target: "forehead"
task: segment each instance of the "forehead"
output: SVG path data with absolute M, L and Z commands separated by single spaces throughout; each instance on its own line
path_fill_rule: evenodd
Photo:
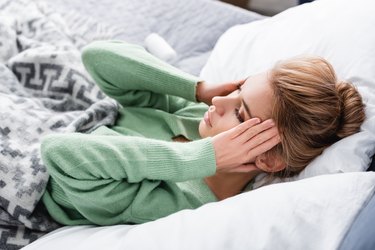
M 263 121 L 267 119 L 271 118 L 272 110 L 274 99 L 273 93 L 267 72 L 262 73 L 248 77 L 242 87 L 242 97 L 249 107 L 253 116 L 259 118 Z

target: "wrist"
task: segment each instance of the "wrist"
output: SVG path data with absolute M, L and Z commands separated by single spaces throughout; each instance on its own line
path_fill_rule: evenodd
M 196 101 L 198 102 L 202 102 L 202 98 L 203 86 L 205 82 L 202 80 L 203 81 L 198 81 L 196 85 Z

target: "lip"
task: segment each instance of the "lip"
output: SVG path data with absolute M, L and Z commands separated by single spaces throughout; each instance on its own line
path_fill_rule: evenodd
M 211 127 L 212 127 L 212 126 L 210 118 L 208 110 L 204 115 L 204 120 L 207 125 Z

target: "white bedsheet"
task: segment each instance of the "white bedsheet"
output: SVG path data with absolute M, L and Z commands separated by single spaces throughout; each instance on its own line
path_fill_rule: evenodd
M 207 204 L 195 210 L 184 210 L 164 218 L 137 226 L 124 225 L 101 227 L 65 227 L 49 234 L 22 249 L 25 250 L 45 250 L 88 249 L 92 250 L 101 249 L 159 249 L 163 250 L 190 249 L 211 249 L 220 250 L 237 249 L 336 249 L 351 223 L 359 211 L 368 201 L 374 192 L 375 180 L 375 172 L 358 172 L 327 175 L 315 177 L 294 182 L 275 184 L 233 197 L 220 202 Z

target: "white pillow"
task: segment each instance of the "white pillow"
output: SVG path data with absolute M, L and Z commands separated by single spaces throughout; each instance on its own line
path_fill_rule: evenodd
M 324 57 L 333 64 L 339 78 L 350 80 L 357 86 L 367 106 L 366 111 L 367 118 L 362 127 L 362 132 L 351 136 L 336 143 L 327 149 L 297 176 L 291 179 L 299 179 L 323 174 L 366 170 L 375 151 L 375 62 L 375 0 L 320 0 L 289 9 L 271 18 L 243 25 L 234 26 L 221 36 L 200 76 L 208 82 L 219 82 L 242 78 L 271 68 L 276 61 L 302 54 L 314 54 Z M 260 185 L 263 175 L 256 180 L 255 187 Z
M 23 250 L 55 250 L 74 249 L 78 250 L 123 249 L 158 249 L 162 250 L 191 249 L 225 250 L 232 249 L 240 250 L 245 249 L 336 249 L 359 211 L 373 194 L 375 187 L 375 173 L 371 172 L 363 173 L 348 173 L 319 176 L 294 182 L 282 183 L 268 186 L 215 203 L 209 203 L 195 210 L 184 210 L 164 218 L 137 226 L 124 225 L 94 228 L 89 226 L 75 227 L 67 227 L 51 233 L 24 248 Z

